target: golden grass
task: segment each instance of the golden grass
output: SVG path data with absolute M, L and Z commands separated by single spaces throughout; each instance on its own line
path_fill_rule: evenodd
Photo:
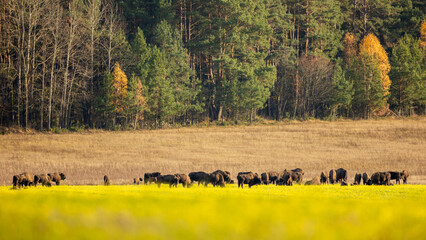
M 300 167 L 306 171 L 305 180 L 330 169 L 342 167 L 348 170 L 350 182 L 356 172 L 366 172 L 370 174 L 376 171 L 407 169 L 410 174 L 409 183 L 426 183 L 426 117 L 415 119 L 360 120 L 356 121 L 346 120 L 331 122 L 320 121 L 290 122 L 261 126 L 201 127 L 160 130 L 148 130 L 124 132 L 93 131 L 81 133 L 51 134 L 42 133 L 30 134 L 13 134 L 0 136 L 0 185 L 11 185 L 12 175 L 26 171 L 36 173 L 59 171 L 66 173 L 67 177 L 65 184 L 102 184 L 104 174 L 109 175 L 114 184 L 130 183 L 134 177 L 141 176 L 144 172 L 157 171 L 164 173 L 188 173 L 192 171 L 205 171 L 209 172 L 219 169 L 230 170 L 234 175 L 240 171 L 278 171 Z

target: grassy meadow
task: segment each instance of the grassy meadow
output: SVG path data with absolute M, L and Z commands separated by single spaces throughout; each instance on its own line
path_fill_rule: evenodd
M 45 133 L 23 134 L 12 134 L 0 136 L 0 185 L 10 185 L 14 174 L 18 174 L 26 171 L 35 174 L 60 171 L 67 175 L 67 180 L 62 184 L 103 184 L 103 175 L 108 175 L 114 184 L 130 184 L 133 178 L 141 176 L 146 172 L 160 171 L 164 174 L 173 173 L 188 173 L 194 171 L 212 172 L 218 169 L 229 170 L 234 176 L 241 171 L 252 171 L 256 172 L 277 171 L 299 167 L 305 169 L 305 179 L 319 176 L 321 172 L 342 167 L 348 170 L 349 179 L 353 180 L 354 173 L 366 172 L 370 175 L 376 171 L 397 171 L 406 170 L 410 173 L 409 184 L 426 184 L 426 117 L 413 119 L 396 119 L 362 120 L 357 121 L 343 120 L 331 122 L 327 121 L 285 122 L 266 125 L 211 127 L 195 127 L 175 129 L 133 131 L 125 132 L 91 131 L 79 133 L 49 134 Z
M 337 185 L 284 187 L 271 185 L 240 189 L 233 185 L 229 185 L 224 188 L 202 187 L 194 186 L 187 189 L 180 186 L 176 188 L 134 185 L 122 185 L 118 186 L 75 186 L 31 187 L 21 190 L 10 190 L 10 187 L 0 187 L 0 239 L 423 239 L 426 233 L 426 185 L 365 186 L 352 186 L 342 187 Z

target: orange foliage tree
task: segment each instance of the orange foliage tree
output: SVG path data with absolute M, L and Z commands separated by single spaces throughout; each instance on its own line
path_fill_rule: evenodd
M 128 80 L 126 74 L 121 69 L 119 63 L 117 63 L 114 65 L 112 84 L 111 82 L 112 90 L 112 99 L 113 103 L 112 103 L 115 108 L 116 113 L 120 113 L 124 111 L 126 107 L 126 103 L 127 89 Z
M 370 57 L 376 61 L 380 70 L 381 79 L 381 83 L 384 91 L 385 91 L 384 96 L 389 96 L 389 90 L 391 85 L 391 81 L 389 77 L 390 65 L 388 57 L 386 52 L 381 45 L 379 40 L 375 35 L 370 33 L 365 37 L 361 41 L 359 47 L 361 55 L 362 53 Z

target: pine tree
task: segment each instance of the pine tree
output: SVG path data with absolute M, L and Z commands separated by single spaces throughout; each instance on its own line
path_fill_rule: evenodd
M 348 113 L 348 111 L 351 106 L 352 101 L 354 93 L 353 84 L 354 83 L 350 82 L 346 75 L 346 71 L 341 68 L 340 64 L 336 64 L 334 68 L 333 79 L 333 92 L 331 101 L 332 109 L 332 114 L 334 118 L 339 109 L 344 110 Z
M 420 105 L 426 98 L 424 68 L 422 70 L 422 63 L 424 56 L 424 51 L 420 47 L 420 41 L 413 39 L 410 35 L 406 35 L 399 40 L 397 45 L 392 52 L 391 62 L 392 66 L 391 75 L 392 79 L 391 94 L 391 102 L 398 110 L 400 114 L 410 114 L 410 108 L 415 105 Z

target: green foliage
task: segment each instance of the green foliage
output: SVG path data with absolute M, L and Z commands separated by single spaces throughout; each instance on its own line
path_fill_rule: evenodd
M 416 105 L 426 104 L 426 82 L 424 60 L 424 50 L 421 49 L 419 40 L 415 40 L 410 35 L 406 35 L 399 40 L 397 46 L 392 50 L 391 65 L 391 77 L 392 81 L 391 90 L 391 102 L 401 114 L 410 114 L 410 108 Z
M 338 64 L 334 66 L 333 81 L 333 85 L 334 91 L 333 91 L 331 103 L 333 111 L 333 115 L 335 115 L 337 110 L 340 108 L 347 110 L 350 108 L 354 94 L 353 83 L 349 81 L 349 80 L 346 75 L 346 71 L 342 69 L 342 67 Z
M 0 187 L 0 197 L 2 201 L 0 208 L 0 230 L 3 239 L 199 239 L 328 239 L 422 239 L 425 233 L 424 227 L 426 190 L 424 185 L 373 186 L 352 186 L 342 187 L 337 185 L 315 186 L 297 186 L 287 187 L 271 185 L 240 189 L 235 185 L 218 188 L 209 187 L 173 188 L 166 186 L 159 188 L 154 185 L 143 186 L 127 185 L 114 186 L 114 179 L 111 186 L 59 186 L 30 188 L 10 191 L 10 187 Z

